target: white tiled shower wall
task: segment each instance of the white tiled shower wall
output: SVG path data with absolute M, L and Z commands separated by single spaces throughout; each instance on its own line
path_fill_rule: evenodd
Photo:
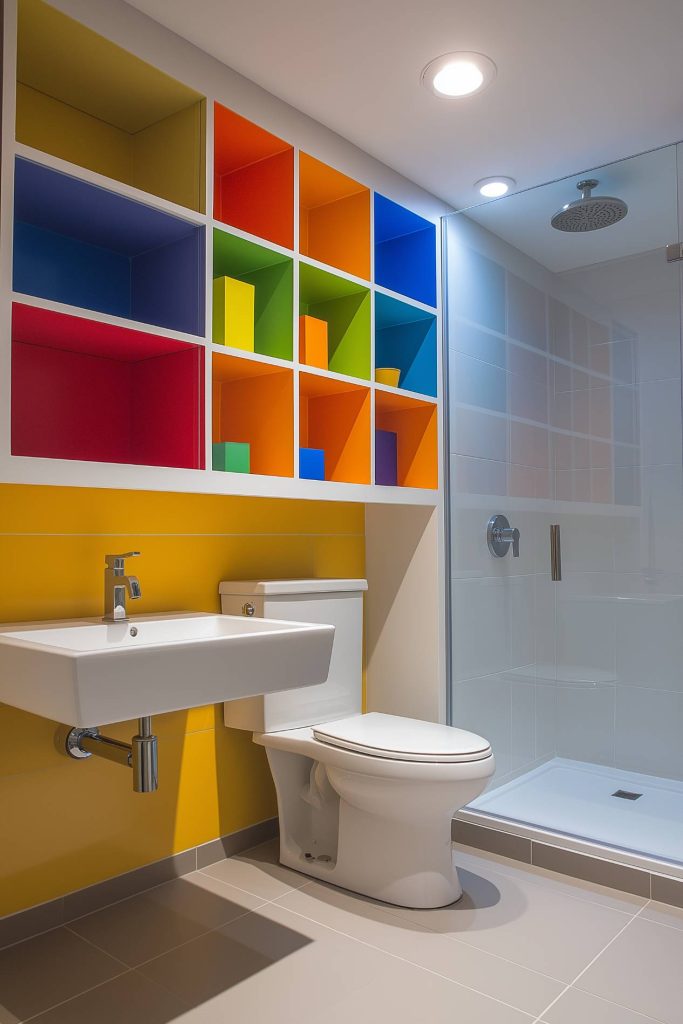
M 661 250 L 554 275 L 462 214 L 448 221 L 448 257 L 453 687 L 454 723 L 484 734 L 493 743 L 498 763 L 497 784 L 555 755 L 683 779 L 683 498 L 679 268 L 667 264 Z M 486 524 L 493 513 L 504 513 L 521 532 L 520 558 L 494 559 L 486 547 Z M 553 585 L 549 572 L 549 524 L 561 524 L 564 580 Z

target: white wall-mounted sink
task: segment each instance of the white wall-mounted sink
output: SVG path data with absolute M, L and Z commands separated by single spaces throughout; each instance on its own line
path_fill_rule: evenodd
M 0 627 L 0 702 L 73 726 L 92 727 L 202 705 L 324 682 L 328 674 L 334 631 L 333 626 L 224 615 L 181 613 L 168 615 L 138 616 L 118 624 L 86 619 Z

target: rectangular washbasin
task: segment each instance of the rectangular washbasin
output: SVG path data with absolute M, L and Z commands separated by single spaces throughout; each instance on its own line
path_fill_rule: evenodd
M 324 682 L 328 676 L 334 626 L 235 616 L 180 612 L 172 615 L 137 616 L 119 624 L 85 619 L 0 629 L 0 701 L 67 725 L 88 727 Z

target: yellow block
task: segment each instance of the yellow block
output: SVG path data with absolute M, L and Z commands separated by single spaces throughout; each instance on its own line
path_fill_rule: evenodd
M 213 287 L 213 342 L 254 352 L 254 318 L 255 286 L 230 277 L 214 278 Z

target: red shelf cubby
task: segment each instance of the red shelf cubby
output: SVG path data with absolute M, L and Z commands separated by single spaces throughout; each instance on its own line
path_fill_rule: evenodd
M 290 249 L 293 247 L 294 209 L 294 150 L 292 146 L 264 129 L 216 102 L 214 109 L 214 219 Z
M 12 312 L 11 412 L 11 449 L 14 456 L 21 456 L 199 469 L 204 467 L 204 351 L 202 346 L 15 302 Z

